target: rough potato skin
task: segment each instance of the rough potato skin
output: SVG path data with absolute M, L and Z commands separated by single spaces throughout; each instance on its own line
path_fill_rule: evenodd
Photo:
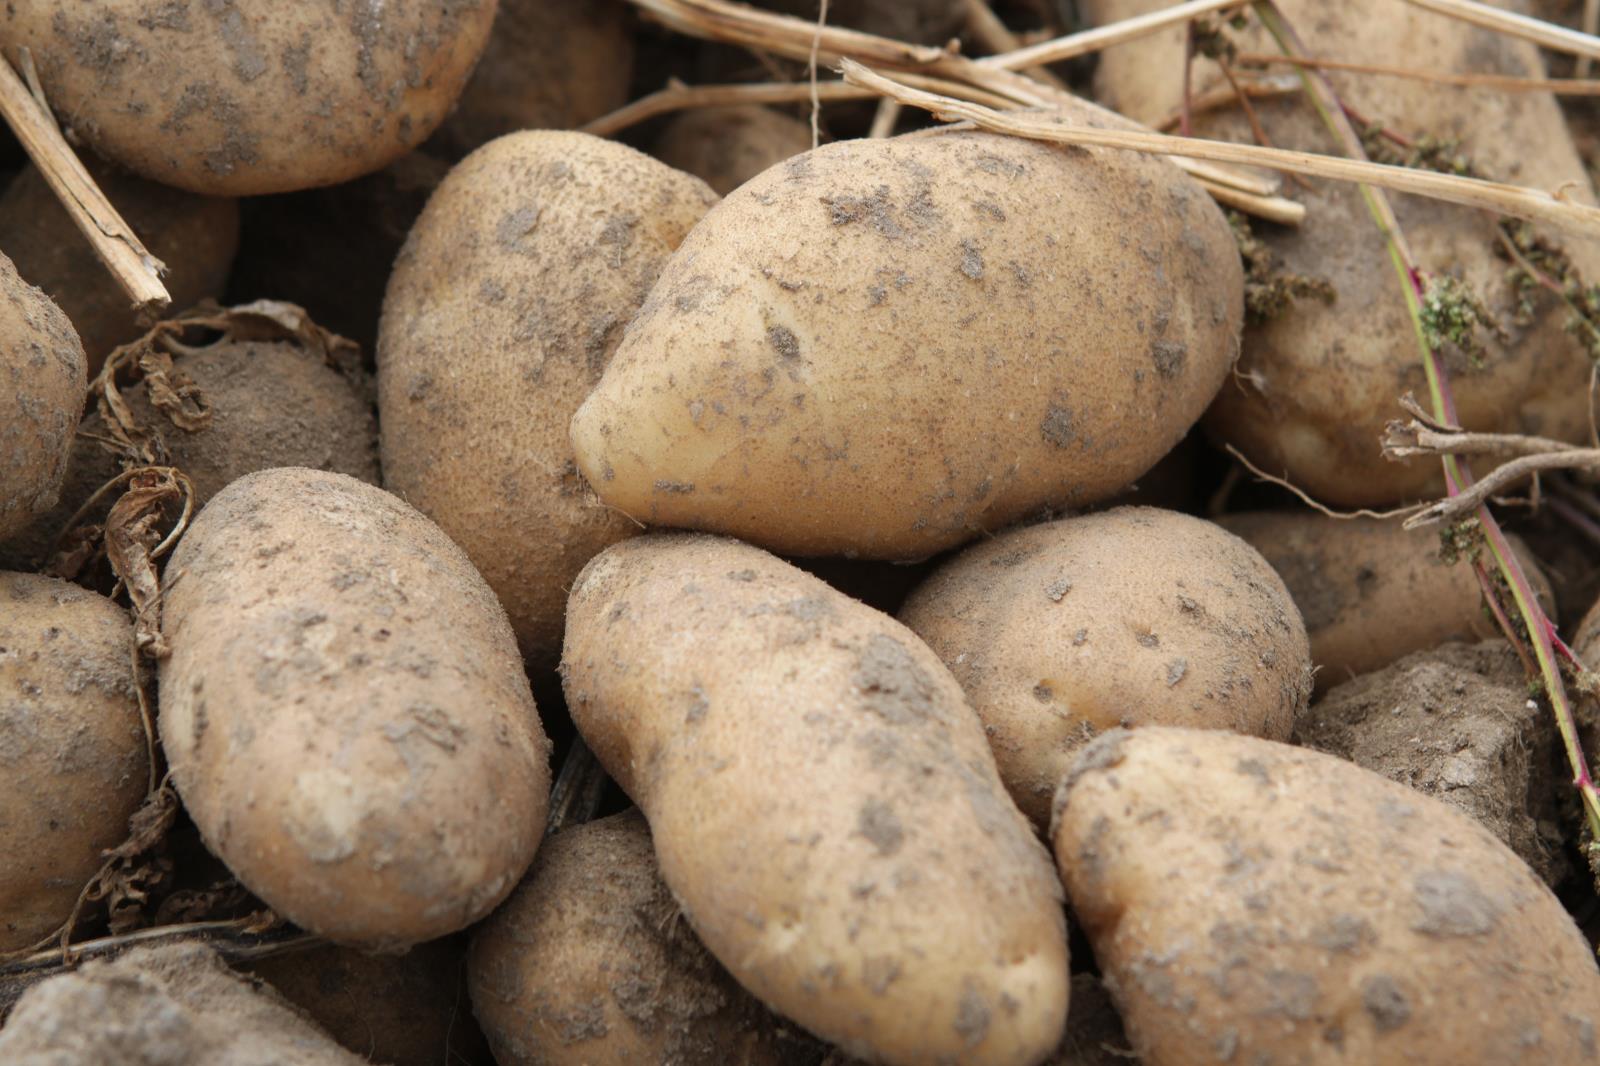
M 945 564 L 912 594 L 899 616 L 947 664 L 984 722 L 1002 777 L 1016 804 L 1042 831 L 1048 824 L 1054 791 L 1078 749 L 1105 729 L 1153 724 L 1223 729 L 1285 741 L 1311 693 L 1311 666 L 1304 626 L 1284 584 L 1256 551 L 1234 536 L 1204 520 L 1155 508 L 1125 507 L 1015 530 L 975 545 Z
M 490 40 L 456 107 L 435 139 L 454 155 L 464 155 L 498 137 L 527 129 L 569 130 L 605 114 L 627 103 L 633 67 L 634 47 L 625 4 L 619 0 L 501 0 Z
M 721 538 L 675 534 L 632 538 L 608 549 L 587 566 L 573 589 L 563 665 L 566 698 L 575 722 L 598 759 L 649 818 L 661 874 L 706 946 L 758 999 L 854 1056 L 891 1064 L 1030 1064 L 1040 1062 L 1061 1038 L 1068 999 L 1067 947 L 1058 887 L 1031 828 L 1005 795 L 980 724 L 939 660 L 904 627 L 757 548 Z
M 1435 529 L 1405 530 L 1399 520 L 1335 519 L 1307 512 L 1248 512 L 1222 516 L 1216 521 L 1260 552 L 1282 578 L 1305 621 L 1319 692 L 1383 667 L 1411 653 L 1431 649 L 1449 641 L 1477 641 L 1499 632 L 1483 611 L 1482 591 L 1468 560 L 1447 564 L 1440 556 L 1440 537 Z M 1554 597 L 1539 564 L 1519 538 L 1509 538 L 1540 601 L 1553 611 Z
M 294 923 L 344 945 L 392 951 L 453 932 L 486 915 L 517 884 L 542 836 L 548 797 L 548 748 L 505 615 L 463 554 L 438 528 L 389 493 L 341 475 L 298 469 L 275 469 L 242 477 L 214 497 L 189 528 L 168 566 L 163 631 L 173 651 L 160 670 L 160 730 L 179 794 L 211 851 L 252 891 Z
M 91 379 L 114 347 L 132 341 L 145 332 L 127 296 L 96 255 L 39 171 L 30 164 L 8 185 L 0 199 L 0 245 L 12 259 L 20 275 L 49 295 L 68 317 L 82 342 Z M 233 199 L 196 196 L 138 178 L 88 159 L 91 174 L 118 211 L 169 271 L 162 277 L 176 312 L 188 309 L 205 298 L 221 296 L 239 241 L 239 208 Z
M 1196 184 L 1165 160 L 1094 150 L 1065 149 L 979 132 L 940 131 L 891 139 L 837 142 L 797 157 L 747 183 L 710 212 L 668 264 L 602 379 L 571 424 L 579 466 L 604 501 L 644 522 L 728 533 L 788 554 L 918 559 L 1052 506 L 1085 506 L 1111 496 L 1150 468 L 1181 438 L 1221 386 L 1234 357 L 1242 308 L 1239 257 L 1220 211 Z M 1084 104 L 1071 121 L 1120 122 Z
M 786 1066 L 822 1062 L 824 1048 L 775 1017 L 735 983 L 697 940 L 658 873 L 646 819 L 635 810 L 565 830 L 545 843 L 523 883 L 475 934 L 467 968 L 473 1005 L 500 1066 L 585 1066 L 595 1062 L 646 1063 L 675 1066 L 724 1061 L 742 1066 Z
M 1600 978 L 1592 950 L 1554 895 L 1516 856 L 1472 819 L 1421 794 L 1332 756 L 1228 733 L 1156 727 L 1107 733 L 1084 750 L 1058 794 L 1053 835 L 1059 871 L 1144 1066 L 1224 1062 L 1269 1066 L 1369 1063 L 1451 1066 L 1461 1063 L 1577 1063 L 1594 1061 Z
M 145 796 L 149 781 L 147 749 L 134 687 L 132 627 L 125 612 L 108 599 L 63 581 L 38 575 L 0 572 L 0 856 L 0 953 L 29 947 L 66 921 L 82 888 L 103 864 L 102 850 L 121 844 L 128 834 L 128 819 Z
M 250 196 L 338 183 L 381 168 L 422 142 L 447 115 L 483 49 L 495 14 L 495 0 L 361 0 L 291 4 L 276 0 L 112 0 L 66 3 L 55 0 L 13 0 L 0 8 L 0 38 L 9 53 L 22 46 L 31 49 L 47 98 L 95 152 L 153 180 L 206 195 Z
M 378 351 L 380 421 L 385 485 L 437 522 L 466 552 L 504 604 L 525 654 L 537 665 L 551 667 L 559 656 L 566 591 L 584 564 L 603 547 L 638 531 L 638 525 L 599 503 L 577 472 L 567 428 L 573 413 L 595 383 L 668 257 L 716 199 L 703 183 L 624 146 L 576 132 L 530 131 L 497 139 L 457 166 L 430 199 L 396 263 L 386 295 Z
M 206 1066 L 365 1066 L 368 1060 L 346 1051 L 266 987 L 233 973 L 211 949 L 192 943 L 131 950 L 114 960 L 95 960 L 40 983 L 23 996 L 0 1035 L 0 1060 L 11 1066 L 171 1066 L 202 1063 Z
M 55 504 L 66 471 L 72 440 L 87 394 L 86 362 L 81 343 L 65 314 L 45 294 L 22 279 L 9 259 L 0 253 L 0 405 L 0 518 L 0 539 L 14 533 Z
M 671 118 L 655 144 L 653 155 L 668 165 L 701 178 L 719 195 L 726 195 L 764 171 L 812 148 L 812 136 L 808 124 L 770 107 L 748 105 L 686 110 Z
M 1397 400 L 1405 394 L 1428 395 L 1417 341 L 1388 252 L 1356 185 L 1320 180 L 1295 194 L 1309 209 L 1305 223 L 1293 229 L 1256 228 L 1288 272 L 1329 280 L 1338 294 L 1331 306 L 1311 297 L 1263 324 L 1247 327 L 1237 377 L 1222 390 L 1205 423 L 1211 433 L 1318 498 L 1343 507 L 1382 506 L 1423 495 L 1444 495 L 1438 462 L 1424 458 L 1397 464 L 1382 457 L 1379 444 L 1387 420 L 1404 417 Z M 1506 343 L 1488 337 L 1483 367 L 1453 348 L 1445 353 L 1460 422 L 1468 428 L 1588 441 L 1588 360 L 1565 328 L 1568 313 L 1558 296 L 1539 294 L 1531 324 L 1515 323 L 1517 298 L 1499 254 L 1494 221 L 1486 215 L 1420 197 L 1391 196 L 1410 249 L 1423 270 L 1461 277 L 1510 331 Z M 1544 93 L 1512 93 L 1328 72 L 1341 98 L 1363 115 L 1411 135 L 1460 140 L 1462 152 L 1486 177 L 1541 189 L 1561 188 L 1580 202 L 1593 202 L 1591 185 L 1554 98 Z M 1380 0 L 1285 0 L 1283 13 L 1321 57 L 1449 72 L 1544 76 L 1535 46 L 1414 7 Z M 1103 56 L 1095 87 L 1100 101 L 1140 121 L 1157 122 L 1181 106 L 1184 37 L 1181 29 L 1110 49 Z M 1313 109 L 1299 95 L 1255 108 L 1272 142 L 1279 147 L 1343 155 Z M 1249 121 L 1226 109 L 1197 119 L 1195 135 L 1254 143 Z M 1097 24 L 1168 7 L 1167 0 L 1088 0 L 1082 11 Z M 1553 233 L 1586 277 L 1600 276 L 1600 244 Z M 1216 65 L 1204 59 L 1195 63 L 1194 93 L 1225 84 Z M 1266 34 L 1245 35 L 1243 47 L 1276 52 Z

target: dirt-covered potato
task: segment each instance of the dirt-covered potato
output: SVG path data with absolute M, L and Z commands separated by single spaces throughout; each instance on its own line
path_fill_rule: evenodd
M 103 864 L 102 851 L 120 844 L 128 835 L 128 819 L 142 801 L 149 784 L 147 745 L 134 688 L 132 628 L 126 612 L 106 598 L 54 578 L 0 571 L 0 856 L 0 953 L 26 948 L 49 934 L 69 918 L 81 889 Z
M 633 538 L 611 547 L 587 566 L 573 588 L 563 660 L 565 692 L 575 722 L 600 761 L 649 818 L 661 874 L 704 944 L 742 985 L 775 1010 L 854 1055 L 885 1063 L 1032 1064 L 1060 1041 L 1068 999 L 1067 949 L 1058 884 L 1030 827 L 1005 794 L 981 726 L 947 669 L 908 629 L 759 549 L 720 537 L 668 534 Z
M 908 42 L 942 46 L 959 33 L 964 22 L 966 8 L 962 0 L 831 0 L 828 9 L 828 25 L 852 28 Z M 756 6 L 815 21 L 819 14 L 819 0 L 753 0 Z
M 91 379 L 113 347 L 136 339 L 145 331 L 126 294 L 93 251 L 39 171 L 30 164 L 0 194 L 0 245 L 24 278 L 50 296 L 70 319 L 84 347 Z M 236 201 L 224 198 L 200 197 L 90 163 L 93 178 L 151 252 L 169 268 L 162 280 L 171 296 L 173 310 L 185 310 L 207 297 L 220 297 L 239 242 L 239 210 Z
M 160 731 L 178 792 L 209 847 L 249 889 L 292 922 L 341 944 L 394 950 L 451 933 L 486 915 L 517 884 L 542 836 L 548 797 L 548 747 L 505 614 L 463 553 L 433 524 L 389 493 L 342 475 L 299 469 L 277 469 L 244 476 L 221 491 L 194 520 L 168 565 L 163 631 L 172 652 L 160 669 Z
M 786 553 L 918 559 L 1051 506 L 1082 506 L 1110 497 L 1154 465 L 1184 434 L 1216 393 L 1233 362 L 1242 312 L 1239 258 L 1222 214 L 1199 186 L 1167 161 L 1131 153 L 1059 148 L 976 131 L 939 131 L 890 139 L 833 143 L 763 173 L 713 208 L 668 264 L 600 383 L 571 423 L 579 466 L 604 501 L 644 522 L 729 533 Z M 1122 121 L 1086 104 L 1062 120 L 1113 125 Z
M 1333 756 L 1224 732 L 1155 727 L 1105 734 L 1084 750 L 1058 792 L 1053 835 L 1059 871 L 1144 1066 L 1205 1062 L 1272 1063 L 1542 1064 L 1591 1062 L 1600 1007 L 1600 974 L 1593 951 L 1553 893 L 1514 854 L 1472 819 L 1429 797 Z
M 1126 507 L 1015 530 L 978 544 L 946 563 L 910 596 L 899 616 L 947 664 L 981 717 L 1012 800 L 1042 829 L 1048 824 L 1053 793 L 1078 749 L 1105 729 L 1153 724 L 1214 728 L 1286 741 L 1311 692 L 1311 668 L 1304 625 L 1278 574 L 1249 545 L 1208 521 L 1154 508 Z
M 623 0 L 499 0 L 499 10 L 489 42 L 455 109 L 436 137 L 445 150 L 461 156 L 503 135 L 529 129 L 565 130 L 575 128 L 627 103 L 635 49 Z
M 370 1062 L 393 1066 L 438 1066 L 443 1063 L 477 1064 L 485 1061 L 489 1051 L 465 996 L 465 937 L 451 937 L 415 946 L 401 957 L 368 955 L 351 949 L 329 946 L 274 956 L 252 964 L 247 969 L 322 1027 L 339 1044 Z
M 681 919 L 678 906 L 658 873 L 647 823 L 636 810 L 563 831 L 544 844 L 524 882 L 474 935 L 468 970 L 473 1009 L 486 1031 L 499 1066 L 585 1066 L 590 1063 L 689 1063 L 725 1060 L 747 1066 L 819 1063 L 825 1055 L 820 1045 L 775 1017 L 728 976 Z
M 1247 328 L 1237 376 L 1222 390 L 1205 423 L 1213 434 L 1320 499 L 1346 506 L 1380 505 L 1443 490 L 1438 460 L 1422 458 L 1398 464 L 1382 458 L 1379 442 L 1387 420 L 1404 417 L 1397 400 L 1408 392 L 1428 395 L 1418 343 L 1385 242 L 1355 184 L 1319 179 L 1291 193 L 1308 206 L 1307 220 L 1294 230 L 1257 226 L 1257 235 L 1282 264 L 1279 274 L 1327 280 L 1335 293 L 1331 303 L 1309 296 Z M 1588 358 L 1565 326 L 1569 315 L 1560 296 L 1530 285 L 1525 293 L 1511 282 L 1493 216 L 1420 197 L 1391 196 L 1408 244 L 1423 271 L 1459 278 L 1506 329 L 1504 339 L 1480 329 L 1481 361 L 1451 344 L 1444 349 L 1460 420 L 1467 428 L 1588 440 Z M 1405 138 L 1446 142 L 1444 166 L 1459 155 L 1484 176 L 1592 201 L 1591 184 L 1554 99 L 1546 94 L 1471 89 L 1437 83 L 1327 72 L 1342 100 L 1369 122 L 1384 124 Z M 1282 11 L 1320 57 L 1443 72 L 1543 77 L 1543 65 L 1534 45 L 1412 6 L 1380 0 L 1283 0 Z M 1140 121 L 1159 122 L 1181 107 L 1185 40 L 1181 27 L 1107 50 L 1095 82 L 1100 101 Z M 1265 133 L 1277 147 L 1344 155 L 1304 95 L 1255 103 Z M 1195 135 L 1254 143 L 1250 121 L 1236 108 L 1196 116 Z M 1168 0 L 1086 0 L 1083 13 L 1097 24 L 1168 7 Z M 1600 245 L 1547 231 L 1568 250 L 1587 282 L 1600 277 Z M 1227 86 L 1218 66 L 1203 57 L 1194 64 L 1193 94 Z M 1242 34 L 1241 46 L 1260 53 L 1279 50 L 1264 32 Z M 1521 318 L 1517 306 L 1524 295 L 1533 303 L 1531 317 Z
M 11 261 L 0 253 L 0 378 L 0 500 L 0 539 L 13 534 L 55 505 L 67 468 L 74 433 L 85 404 L 87 388 L 86 361 L 81 343 L 65 314 L 43 292 L 21 279 Z
M 101 155 L 153 180 L 206 195 L 247 196 L 339 183 L 381 168 L 425 140 L 453 106 L 486 43 L 495 14 L 495 0 L 355 0 L 326 4 L 286 4 L 278 0 L 116 0 L 63 4 L 55 0 L 13 0 L 0 8 L 0 39 L 9 55 L 26 46 L 34 58 L 45 94 L 64 123 Z
M 1552 714 L 1529 696 L 1527 679 L 1519 657 L 1503 639 L 1474 644 L 1451 643 L 1405 657 L 1387 667 L 1335 687 L 1295 720 L 1294 742 L 1341 757 L 1436 798 L 1477 819 L 1551 885 L 1559 884 L 1570 868 L 1562 836 L 1558 800 L 1570 788 Z
M 567 428 L 573 413 L 593 387 L 668 257 L 716 198 L 703 183 L 624 146 L 576 132 L 532 131 L 500 138 L 463 161 L 439 187 L 411 233 L 391 275 L 380 332 L 378 372 L 384 483 L 440 525 L 466 552 L 502 601 L 525 652 L 536 664 L 552 666 L 559 653 L 567 590 L 583 565 L 603 547 L 639 530 L 636 522 L 599 504 L 577 472 Z
M 655 143 L 652 154 L 668 165 L 701 178 L 720 195 L 726 195 L 765 170 L 812 148 L 812 135 L 807 123 L 769 107 L 747 105 L 684 110 L 670 120 Z
M 23 996 L 0 1033 L 0 1060 L 11 1066 L 147 1066 L 189 1064 L 212 1066 L 366 1066 L 368 1060 L 342 1049 L 305 1017 L 259 983 L 237 975 L 209 948 L 193 943 L 134 949 L 113 960 L 95 960 L 42 982 Z

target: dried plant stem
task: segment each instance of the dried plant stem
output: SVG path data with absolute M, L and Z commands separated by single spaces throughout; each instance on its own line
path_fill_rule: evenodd
M 1061 61 L 1094 53 L 1119 44 L 1138 39 L 1211 13 L 1243 7 L 1248 0 L 1191 0 L 1168 8 L 1046 41 L 1000 55 L 979 60 L 980 65 L 1013 70 Z
M 1466 488 L 1425 508 L 1405 521 L 1404 526 L 1408 529 L 1460 519 L 1475 514 L 1491 499 L 1518 482 L 1542 472 L 1558 470 L 1600 469 L 1600 452 L 1592 449 L 1576 449 L 1569 451 L 1527 455 L 1503 464 Z
M 987 0 L 965 0 L 967 17 L 966 24 L 974 39 L 985 50 L 994 54 L 1003 54 L 1017 51 L 1024 47 L 1017 37 L 992 10 Z M 1068 91 L 1066 84 L 1043 66 L 1022 69 L 1021 72 L 1034 79 L 1064 91 Z
M 1283 65 L 1397 78 L 1464 88 L 1488 89 L 1512 92 L 1546 92 L 1567 96 L 1600 96 L 1600 80 L 1528 78 L 1489 74 L 1460 74 L 1310 57 L 1298 57 L 1242 52 L 1236 57 L 1241 66 L 1264 66 Z
M 1404 0 L 1414 6 L 1532 42 L 1555 51 L 1583 57 L 1600 58 L 1600 39 L 1592 35 L 1472 0 Z
M 66 141 L 42 102 L 34 97 L 10 63 L 0 56 L 0 112 L 47 183 L 139 313 L 154 316 L 169 307 L 172 299 L 160 279 L 167 267 L 151 254 L 105 196 Z
M 1297 79 L 1275 76 L 1264 79 L 1240 80 L 1237 93 L 1231 86 L 1220 86 L 1195 95 L 1191 101 L 1191 111 L 1195 116 L 1240 103 L 1243 98 L 1258 99 L 1273 98 L 1299 94 L 1303 90 Z M 1166 117 L 1151 127 L 1160 132 L 1175 130 L 1181 122 L 1181 109 L 1175 109 Z
M 880 139 L 892 136 L 902 112 L 901 104 L 888 98 L 881 98 L 868 133 L 868 139 Z

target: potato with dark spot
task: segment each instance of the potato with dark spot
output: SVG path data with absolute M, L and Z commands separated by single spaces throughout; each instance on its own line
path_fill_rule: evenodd
M 604 501 L 643 522 L 731 534 L 786 554 L 919 559 L 1051 507 L 1082 506 L 1109 498 L 1149 469 L 1181 439 L 1221 386 L 1235 354 L 1242 311 L 1240 258 L 1221 212 L 1199 186 L 1166 160 L 1119 151 L 1056 147 L 982 132 L 942 130 L 889 139 L 837 142 L 794 158 L 746 183 L 710 212 L 669 262 L 596 389 L 572 420 L 578 466 Z M 1083 103 L 1059 121 L 1118 126 L 1122 120 Z
M 1449 641 L 1480 640 L 1500 632 L 1484 611 L 1481 588 L 1469 560 L 1447 563 L 1441 557 L 1438 529 L 1405 530 L 1399 520 L 1333 519 L 1312 512 L 1241 512 L 1217 518 L 1218 523 L 1254 546 L 1279 573 L 1304 618 L 1319 691 L 1387 665 L 1411 653 L 1431 649 Z M 1542 603 L 1553 610 L 1553 596 L 1538 563 L 1518 538 L 1509 538 Z
M 87 395 L 86 361 L 81 343 L 65 314 L 44 293 L 21 279 L 10 260 L 0 253 L 0 405 L 0 508 L 0 539 L 17 532 L 56 504 L 67 466 L 74 435 Z
M 0 8 L 0 40 L 13 60 L 21 47 L 31 51 L 45 94 L 62 121 L 97 153 L 155 181 L 211 196 L 249 196 L 335 184 L 379 169 L 427 139 L 453 106 L 488 39 L 496 0 L 354 0 L 310 5 L 275 0 L 113 0 L 64 4 L 54 0 L 12 0 Z
M 604 767 L 648 817 L 662 877 L 706 946 L 741 984 L 772 1008 L 855 1056 L 886 1063 L 1034 1064 L 1060 1041 L 1068 1000 L 1067 947 L 1058 884 L 1032 830 L 1004 792 L 980 722 L 941 663 L 908 629 L 759 549 L 723 538 L 665 533 L 629 539 L 595 557 L 573 587 L 563 661 L 564 688 L 574 721 Z
M 946 563 L 912 594 L 898 616 L 947 664 L 983 721 L 1011 798 L 1043 830 L 1056 787 L 1078 750 L 1096 735 L 1115 726 L 1169 725 L 1221 729 L 1286 741 L 1311 692 L 1311 668 L 1304 624 L 1278 576 L 1249 545 L 1205 520 L 1151 508 L 1125 507 L 1015 530 L 978 544 Z
M 458 165 L 431 198 L 406 243 L 389 283 L 377 352 L 384 483 L 440 525 L 468 554 L 505 606 L 526 656 L 538 667 L 552 666 L 559 655 L 566 591 L 585 563 L 602 548 L 640 529 L 629 517 L 601 506 L 577 471 L 568 434 L 569 419 L 595 384 L 666 260 L 716 198 L 703 183 L 627 147 L 583 134 L 534 130 L 497 139 Z
M 1403 1063 L 1420 1065 L 1577 1063 L 1595 1061 L 1600 981 L 1593 950 L 1548 887 L 1479 823 L 1444 804 L 1333 756 L 1224 732 L 1153 727 L 1105 734 L 1083 751 L 1058 792 L 1052 834 L 1062 880 L 1144 1066 L 1188 1066 L 1197 1062 L 1299 1064 Z
M 767 106 L 741 105 L 688 109 L 671 118 L 655 144 L 653 155 L 668 165 L 701 178 L 720 195 L 726 195 L 769 168 L 812 148 L 812 134 L 807 123 Z
M 473 1009 L 484 1026 L 499 1066 L 585 1066 L 590 1063 L 692 1063 L 726 1061 L 744 1066 L 796 1066 L 823 1061 L 823 1046 L 776 1018 L 734 982 L 698 941 L 658 873 L 647 823 L 636 810 L 562 831 L 543 846 L 525 881 L 475 934 L 468 965 Z
M 166 569 L 163 633 L 172 650 L 160 669 L 160 732 L 179 794 L 207 844 L 243 884 L 286 919 L 338 943 L 375 950 L 396 950 L 454 932 L 486 915 L 518 882 L 542 837 L 548 797 L 548 747 L 505 614 L 463 553 L 438 528 L 394 496 L 343 475 L 300 469 L 276 469 L 245 476 L 220 491 L 193 521 Z
M 0 244 L 25 279 L 49 295 L 70 319 L 85 349 L 89 378 L 93 378 L 112 349 L 145 333 L 127 295 L 94 252 L 38 170 L 30 165 L 0 194 Z M 198 197 L 89 162 L 91 174 L 118 211 L 169 271 L 162 278 L 176 311 L 186 310 L 206 297 L 221 297 L 239 241 L 239 208 L 234 199 Z
M 52 577 L 0 572 L 0 856 L 0 954 L 26 948 L 55 931 L 70 915 L 81 890 L 102 865 L 104 850 L 120 844 L 128 836 L 128 821 L 150 787 L 147 745 L 134 685 L 132 626 L 125 611 L 103 597 Z

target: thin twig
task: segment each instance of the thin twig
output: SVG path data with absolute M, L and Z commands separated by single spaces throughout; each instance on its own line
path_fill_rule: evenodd
M 1259 481 L 1278 486 L 1290 492 L 1308 506 L 1327 517 L 1340 520 L 1351 520 L 1363 518 L 1378 519 L 1390 519 L 1413 513 L 1419 508 L 1415 505 L 1382 512 L 1365 509 L 1343 512 L 1329 508 L 1284 478 L 1269 474 L 1254 464 L 1232 444 L 1227 444 L 1224 449 Z
M 1193 113 L 1197 115 L 1239 104 L 1243 98 L 1260 99 L 1297 95 L 1303 91 L 1298 79 L 1278 75 L 1260 79 L 1243 80 L 1239 82 L 1239 93 L 1229 86 L 1219 86 L 1196 95 L 1191 104 Z M 1151 127 L 1160 133 L 1176 129 L 1181 121 L 1181 106 Z
M 1593 36 L 1600 32 L 1600 0 L 1585 0 L 1581 22 L 1581 28 L 1584 33 Z M 1591 61 L 1590 56 L 1580 56 L 1577 61 L 1575 67 L 1575 75 L 1579 78 L 1586 78 L 1589 72 Z
M 1528 16 L 1518 14 L 1471 0 L 1404 0 L 1414 6 L 1535 43 L 1554 51 L 1600 59 L 1600 38 Z
M 993 11 L 987 0 L 965 0 L 966 25 L 974 40 L 986 51 L 993 54 L 1003 54 L 1019 50 L 1024 47 L 1017 37 Z M 1024 68 L 1021 73 L 1062 90 L 1069 89 L 1057 76 L 1044 66 Z
M 0 112 L 71 218 L 141 315 L 156 315 L 170 306 L 171 297 L 160 279 L 167 267 L 153 256 L 105 196 L 66 141 L 56 123 L 23 82 L 9 62 L 0 55 Z
M 820 121 L 821 103 L 818 93 L 818 58 L 822 34 L 827 26 L 829 0 L 820 0 L 819 13 L 808 59 L 808 78 L 810 90 L 810 125 L 813 151 L 820 145 Z
M 1453 495 L 1429 505 L 1405 521 L 1404 526 L 1409 529 L 1458 518 L 1475 512 L 1485 503 L 1508 487 L 1537 473 L 1556 470 L 1600 469 L 1600 452 L 1592 449 L 1575 449 L 1570 451 L 1544 453 L 1524 456 L 1501 465 L 1470 486 Z
M 1014 70 L 1062 61 L 1098 52 L 1110 47 L 1147 36 L 1207 14 L 1245 6 L 1245 0 L 1191 0 L 1168 8 L 1046 41 L 1001 55 L 978 60 L 981 65 Z
M 1487 89 L 1511 92 L 1546 92 L 1566 96 L 1600 96 L 1600 80 L 1531 78 L 1484 73 L 1460 74 L 1403 67 L 1352 62 L 1315 57 L 1304 57 L 1242 52 L 1236 57 L 1240 65 L 1261 67 L 1283 65 L 1396 78 L 1464 88 Z

